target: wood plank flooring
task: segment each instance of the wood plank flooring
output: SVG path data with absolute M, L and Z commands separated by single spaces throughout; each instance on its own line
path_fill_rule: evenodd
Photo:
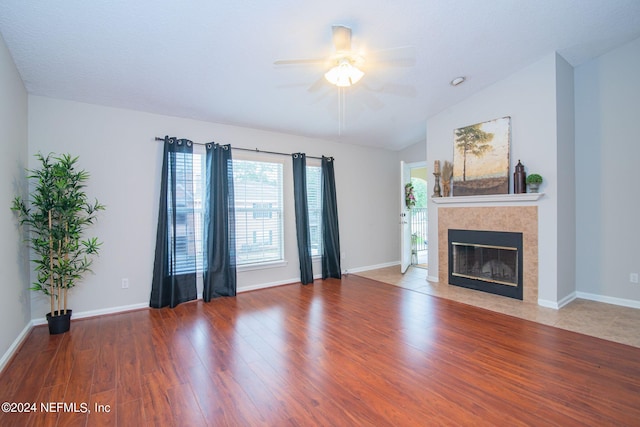
M 350 275 L 340 280 L 317 281 L 312 286 L 290 285 L 239 294 L 236 298 L 217 299 L 207 305 L 200 301 L 183 304 L 175 309 L 149 309 L 73 321 L 70 333 L 50 337 L 46 328 L 36 326 L 0 377 L 0 401 L 18 404 L 34 402 L 37 410 L 27 413 L 0 413 L 1 426 L 190 426 L 348 426 L 472 425 L 525 426 L 640 426 L 640 348 L 598 339 Z M 41 404 L 55 410 L 46 413 Z

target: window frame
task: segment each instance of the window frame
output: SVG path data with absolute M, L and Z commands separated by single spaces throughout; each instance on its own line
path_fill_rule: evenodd
M 316 260 L 322 258 L 323 249 L 322 245 L 323 241 L 322 236 L 322 174 L 321 161 L 318 159 L 311 159 L 307 158 L 306 172 L 307 178 L 307 207 L 309 219 L 309 230 L 310 246 L 314 243 L 311 238 L 313 234 L 311 229 L 312 225 L 312 211 L 317 211 L 318 229 L 317 233 L 318 239 L 317 246 L 318 244 L 317 253 L 313 253 L 313 250 L 311 251 L 312 259 Z M 318 191 L 317 198 L 317 206 L 313 208 L 309 202 L 309 168 L 317 168 L 319 173 Z
M 284 157 L 265 155 L 261 153 L 234 153 L 233 159 L 234 165 L 234 185 L 236 197 L 235 203 L 236 217 L 236 267 L 237 271 L 246 271 L 278 267 L 287 265 L 286 256 L 285 240 L 286 227 L 284 219 L 285 215 L 285 199 L 284 195 L 286 186 L 285 179 L 287 167 Z M 271 163 L 280 165 L 279 207 L 274 209 L 271 204 L 271 215 L 277 214 L 279 222 L 279 236 L 277 236 L 280 258 L 271 260 L 258 260 L 240 263 L 238 260 L 240 252 L 238 246 L 238 225 L 237 212 L 238 214 L 237 199 L 237 183 L 235 179 L 235 170 L 236 162 L 243 162 L 241 161 L 254 162 Z M 250 202 L 253 204 L 265 204 L 264 200 L 260 202 Z M 249 209 L 245 207 L 243 210 Z M 247 212 L 251 212 L 250 208 Z
M 204 148 L 194 144 L 192 155 L 192 174 L 191 181 L 192 187 L 190 190 L 184 189 L 193 195 L 193 243 L 195 251 L 193 255 L 195 259 L 195 272 L 185 267 L 181 264 L 190 265 L 191 263 L 189 254 L 175 254 L 177 261 L 175 274 L 198 274 L 203 272 L 203 268 L 204 262 L 203 258 L 204 220 L 204 188 L 206 188 L 205 159 L 205 152 Z M 176 229 L 185 227 L 185 231 L 189 229 L 187 224 L 190 206 L 177 206 L 176 211 Z M 189 235 L 182 236 L 176 231 L 176 244 L 179 245 L 178 239 L 185 240 L 185 245 L 189 247 Z M 172 244 L 171 237 L 171 231 L 166 238 L 169 239 L 169 244 Z M 200 180 L 197 179 L 196 170 L 200 171 Z M 185 217 L 184 221 L 177 219 L 184 215 Z M 170 257 L 170 251 L 166 254 Z M 196 165 L 199 161 L 199 167 Z

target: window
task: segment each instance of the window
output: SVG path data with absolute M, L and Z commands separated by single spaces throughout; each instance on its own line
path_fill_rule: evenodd
M 270 219 L 272 218 L 272 213 L 273 203 L 253 203 L 253 219 L 261 219 L 263 218 Z
M 236 261 L 238 266 L 282 261 L 284 259 L 283 238 L 283 162 L 233 159 L 235 210 L 236 244 Z M 197 271 L 203 271 L 203 240 L 205 175 L 205 155 L 203 147 L 195 146 L 192 165 L 184 155 L 178 159 L 177 173 L 182 175 L 191 174 L 194 180 L 186 186 L 190 188 L 177 188 L 177 219 L 176 223 L 177 273 L 186 273 L 191 272 L 195 260 Z M 307 166 L 307 196 L 309 217 L 311 256 L 320 256 L 322 252 L 322 195 L 321 166 Z M 193 206 L 193 215 L 189 214 Z
M 273 162 L 241 160 L 234 159 L 233 164 L 235 207 L 236 245 L 236 259 L 237 265 L 244 265 L 279 261 L 283 260 L 283 163 Z
M 322 193 L 321 166 L 307 166 L 306 169 L 307 198 L 309 221 L 311 256 L 320 256 L 322 253 Z
M 192 157 L 183 153 L 176 153 L 176 170 L 177 182 L 185 182 L 187 185 L 178 185 L 175 196 L 176 202 L 176 209 L 175 238 L 176 250 L 175 257 L 177 274 L 192 273 L 194 262 L 198 271 L 202 271 L 203 259 L 202 253 L 203 241 L 203 185 L 204 155 L 194 153 Z

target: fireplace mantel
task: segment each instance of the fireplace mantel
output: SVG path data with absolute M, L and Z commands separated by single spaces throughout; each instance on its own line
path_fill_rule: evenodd
M 523 193 L 521 194 L 512 194 L 490 195 L 466 196 L 442 197 L 432 197 L 431 199 L 434 203 L 443 205 L 468 204 L 475 203 L 484 204 L 488 203 L 495 204 L 511 204 L 521 202 L 531 202 L 539 200 L 546 193 Z

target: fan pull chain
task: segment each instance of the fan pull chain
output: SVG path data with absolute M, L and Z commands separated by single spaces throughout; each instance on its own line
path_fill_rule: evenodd
M 343 87 L 338 87 L 338 108 L 339 130 L 339 135 L 340 137 L 345 126 L 346 114 L 346 99 Z

